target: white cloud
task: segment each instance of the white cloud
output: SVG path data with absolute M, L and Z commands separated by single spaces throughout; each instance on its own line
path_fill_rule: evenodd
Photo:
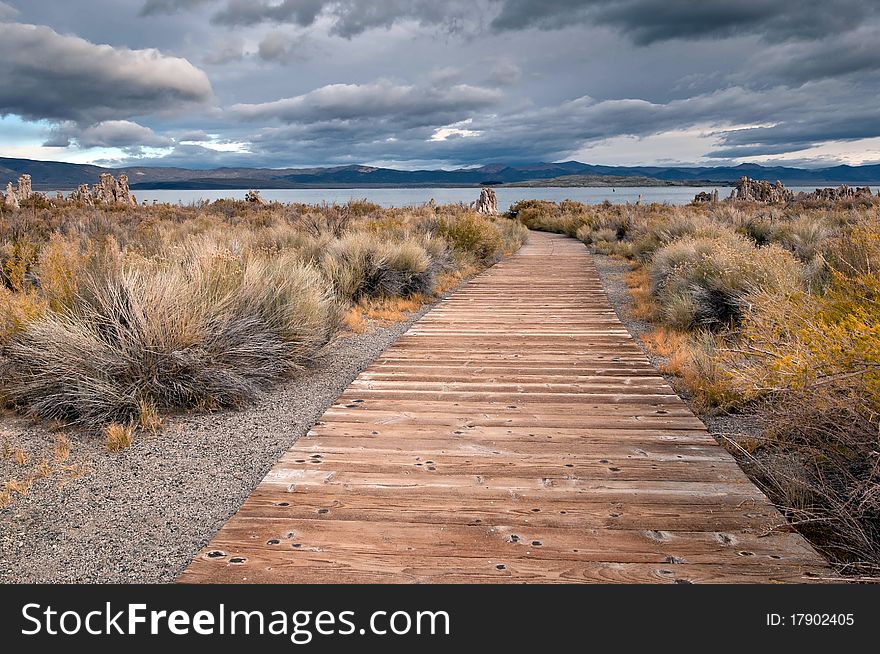
M 471 118 L 452 125 L 435 129 L 429 140 L 435 142 L 440 141 L 444 141 L 452 137 L 466 138 L 479 136 L 482 132 L 466 128 L 466 126 L 472 123 Z

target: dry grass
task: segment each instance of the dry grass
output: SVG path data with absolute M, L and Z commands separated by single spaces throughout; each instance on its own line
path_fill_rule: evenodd
M 652 295 L 651 286 L 651 279 L 647 269 L 640 267 L 626 275 L 625 282 L 629 290 L 632 300 L 632 305 L 629 310 L 632 317 L 638 320 L 649 321 L 653 321 L 658 319 L 658 307 Z
M 24 466 L 28 464 L 29 458 L 26 452 L 22 449 L 16 449 L 12 454 L 11 458 L 14 463 L 19 466 Z
M 389 323 L 397 323 L 406 321 L 412 313 L 420 309 L 429 299 L 422 295 L 414 295 L 409 297 L 385 297 L 361 303 L 360 307 L 368 320 L 374 320 Z
M 763 426 L 762 436 L 728 441 L 726 445 L 797 526 L 845 572 L 875 574 L 880 570 L 880 235 L 880 200 L 873 198 L 858 202 L 793 204 L 774 208 L 743 203 L 685 207 L 586 205 L 567 203 L 526 202 L 513 208 L 530 227 L 575 235 L 598 252 L 628 255 L 637 267 L 626 279 L 633 299 L 632 316 L 658 326 L 642 340 L 661 359 L 661 370 L 669 375 L 698 412 L 709 414 L 747 411 L 758 416 Z
M 155 404 L 148 400 L 140 399 L 138 409 L 138 427 L 145 432 L 155 435 L 159 433 L 162 429 L 164 424 L 164 420 L 161 413 Z
M 0 458 L 11 463 L 15 468 L 11 470 L 7 467 L 7 473 L 10 478 L 0 483 L 0 509 L 14 505 L 15 501 L 27 495 L 37 481 L 51 477 L 62 483 L 66 480 L 81 476 L 85 472 L 82 464 L 70 465 L 71 443 L 68 437 L 63 433 L 57 433 L 50 453 L 44 457 L 37 451 L 28 451 L 12 443 L 5 435 L 0 442 Z
M 432 299 L 420 294 L 416 294 L 408 297 L 382 297 L 371 299 L 363 299 L 346 314 L 343 322 L 350 331 L 360 334 L 369 331 L 372 325 L 383 326 L 404 322 Z
M 71 448 L 69 439 L 65 434 L 61 433 L 56 436 L 55 444 L 53 450 L 53 459 L 55 463 L 60 464 L 64 463 L 69 459 L 71 452 Z
M 344 325 L 352 332 L 358 334 L 366 333 L 369 329 L 369 324 L 360 306 L 357 306 L 350 309 L 346 314 L 344 318 Z
M 113 453 L 117 453 L 128 448 L 133 444 L 135 428 L 133 424 L 127 424 L 111 423 L 104 427 L 104 445 L 108 452 Z
M 658 327 L 649 333 L 642 335 L 641 339 L 646 346 L 651 352 L 660 357 L 667 358 L 673 357 L 681 350 L 686 348 L 689 342 L 689 337 L 687 333 L 664 327 Z
M 388 211 L 366 202 L 318 206 L 259 206 L 223 201 L 187 207 L 165 205 L 133 209 L 89 209 L 71 205 L 3 215 L 0 229 L 0 399 L 23 413 L 97 429 L 110 423 L 135 424 L 146 433 L 161 430 L 163 412 L 180 409 L 213 410 L 250 403 L 272 384 L 311 364 L 344 324 L 353 331 L 366 329 L 365 321 L 400 321 L 423 301 L 520 247 L 527 232 L 517 221 L 485 218 L 457 206 Z

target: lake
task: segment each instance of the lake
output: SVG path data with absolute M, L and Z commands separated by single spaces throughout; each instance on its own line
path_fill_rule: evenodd
M 539 199 L 557 202 L 567 199 L 593 204 L 607 200 L 613 203 L 634 203 L 638 200 L 678 205 L 690 203 L 698 192 L 718 189 L 720 198 L 725 199 L 730 193 L 731 187 L 681 187 L 564 187 L 496 188 L 499 210 L 504 212 L 515 202 L 525 199 Z M 289 203 L 319 204 L 324 202 L 341 204 L 353 200 L 365 199 L 385 207 L 400 207 L 424 204 L 433 198 L 439 204 L 464 202 L 469 204 L 479 198 L 479 188 L 355 188 L 337 189 L 265 189 L 260 191 L 262 197 L 268 200 Z M 243 199 L 248 189 L 235 190 L 133 190 L 139 201 L 189 204 L 204 200 L 210 201 L 227 198 Z M 794 192 L 812 192 L 816 187 L 789 187 Z
M 420 205 L 433 199 L 439 204 L 464 202 L 469 204 L 479 198 L 479 188 L 349 188 L 345 189 L 267 189 L 259 191 L 264 199 L 287 203 L 294 202 L 310 204 L 331 203 L 344 203 L 353 199 L 366 199 L 384 207 Z M 606 200 L 616 203 L 635 203 L 641 198 L 643 202 L 663 202 L 671 204 L 688 204 L 699 191 L 712 191 L 714 187 L 622 187 L 618 188 L 602 187 L 534 187 L 530 188 L 496 188 L 499 210 L 506 211 L 512 203 L 525 199 L 538 199 L 554 201 L 569 199 L 592 204 L 600 203 Z M 211 201 L 226 198 L 243 199 L 247 189 L 237 190 L 133 190 L 139 201 L 189 204 L 203 200 Z M 730 192 L 730 187 L 718 186 L 719 196 L 724 199 Z

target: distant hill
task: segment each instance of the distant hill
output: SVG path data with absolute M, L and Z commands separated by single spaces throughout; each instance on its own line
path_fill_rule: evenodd
M 497 164 L 450 170 L 400 170 L 357 165 L 297 169 L 225 168 L 206 170 L 154 167 L 104 168 L 97 166 L 23 159 L 0 158 L 0 188 L 24 173 L 31 174 L 34 188 L 40 190 L 70 190 L 83 183 L 94 183 L 102 172 L 127 173 L 133 189 L 213 189 L 437 187 L 473 187 L 491 185 L 616 186 L 687 185 L 720 185 L 733 182 L 744 176 L 771 181 L 779 180 L 790 186 L 851 184 L 880 185 L 880 165 L 852 166 L 845 165 L 819 169 L 807 169 L 788 167 L 767 167 L 751 164 L 725 167 L 651 166 L 611 166 L 591 165 L 573 161 L 557 163 Z
M 714 182 L 706 180 L 666 180 L 640 176 L 600 175 L 568 175 L 547 179 L 538 179 L 505 184 L 510 187 L 643 187 L 720 185 L 727 182 Z

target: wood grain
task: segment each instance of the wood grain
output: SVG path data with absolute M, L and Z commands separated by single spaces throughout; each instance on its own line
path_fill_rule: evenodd
M 178 579 L 187 583 L 689 583 L 817 582 L 836 579 L 824 561 L 758 490 L 647 360 L 610 307 L 589 254 L 579 242 L 559 236 L 533 232 L 527 247 L 479 276 L 431 310 L 350 385 L 310 432 L 285 453 L 237 512 Z

